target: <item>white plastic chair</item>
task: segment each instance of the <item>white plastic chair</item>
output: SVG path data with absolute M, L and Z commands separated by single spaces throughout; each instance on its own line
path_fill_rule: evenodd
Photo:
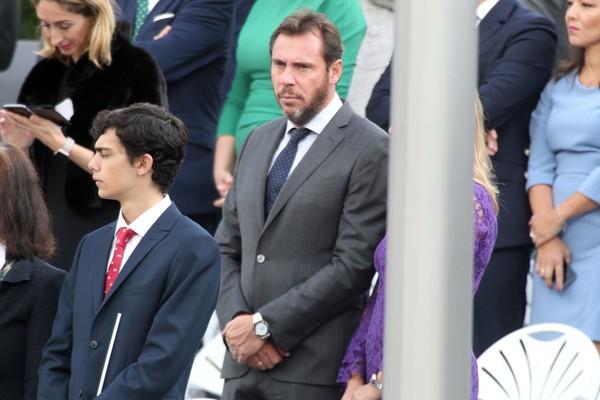
M 196 355 L 189 378 L 186 399 L 191 400 L 202 400 L 205 398 L 196 398 L 193 393 L 203 392 L 208 395 L 221 396 L 223 389 L 224 382 L 220 377 L 222 365 L 226 350 L 219 328 L 218 320 L 214 312 L 203 338 L 204 346 Z
M 574 328 L 561 324 L 548 323 L 528 326 L 512 333 L 499 340 L 481 355 L 478 360 L 479 376 L 479 400 L 600 400 L 600 358 L 595 346 L 586 335 Z

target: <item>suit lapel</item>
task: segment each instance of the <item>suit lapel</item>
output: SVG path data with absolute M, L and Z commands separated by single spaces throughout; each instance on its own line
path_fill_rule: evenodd
M 265 135 L 266 139 L 264 144 L 260 147 L 265 149 L 265 152 L 261 155 L 257 165 L 258 182 L 255 186 L 256 190 L 255 194 L 256 200 L 257 219 L 260 227 L 264 226 L 265 220 L 265 202 L 266 180 L 271 162 L 274 154 L 285 132 L 286 124 L 286 118 L 281 118 L 279 122 L 274 129 L 278 134 Z
M 347 126 L 353 112 L 346 102 L 321 133 L 296 168 L 292 172 L 279 193 L 267 218 L 263 231 L 267 229 L 270 224 L 277 216 L 291 197 L 308 178 L 334 150 L 345 137 L 343 127 Z M 263 186 L 263 196 L 264 194 L 264 184 Z
M 30 280 L 32 273 L 32 260 L 28 259 L 25 259 L 14 262 L 9 272 L 7 273 L 2 281 L 0 281 L 0 288 L 3 282 L 10 283 L 17 283 Z M 0 269 L 2 266 L 0 264 Z
M 489 12 L 480 23 L 479 28 L 479 42 L 480 44 L 491 38 L 493 35 L 509 17 L 512 12 L 514 7 L 516 7 L 514 0 L 500 0 Z
M 102 235 L 96 240 L 99 243 L 97 255 L 85 263 L 89 265 L 84 268 L 87 268 L 93 273 L 92 286 L 92 295 L 94 298 L 94 309 L 97 313 L 99 310 L 104 298 L 104 287 L 106 272 L 110 256 L 110 252 L 115 233 L 116 221 L 104 228 L 99 234 Z
M 173 203 L 167 209 L 152 226 L 148 232 L 144 236 L 122 268 L 115 282 L 102 303 L 101 307 L 106 304 L 128 277 L 138 266 L 144 258 L 170 231 L 180 213 Z

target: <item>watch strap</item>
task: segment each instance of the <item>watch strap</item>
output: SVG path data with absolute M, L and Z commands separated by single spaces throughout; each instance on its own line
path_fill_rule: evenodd
M 66 140 L 62 147 L 59 149 L 54 153 L 55 155 L 60 153 L 61 154 L 66 155 L 64 156 L 69 157 L 72 150 L 75 144 L 75 140 L 70 137 L 66 137 Z

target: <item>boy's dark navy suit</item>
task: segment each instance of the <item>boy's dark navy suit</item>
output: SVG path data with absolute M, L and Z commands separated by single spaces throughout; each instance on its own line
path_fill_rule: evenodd
M 233 33 L 233 0 L 160 0 L 145 19 L 134 44 L 148 51 L 157 61 L 167 81 L 168 90 L 169 110 L 184 122 L 188 130 L 188 141 L 183 163 L 169 194 L 186 215 L 209 214 L 217 212 L 212 203 L 218 197 L 212 177 L 212 169 L 217 122 L 224 102 L 222 83 Z M 136 0 L 117 0 L 121 13 L 118 17 L 134 27 L 137 4 Z M 173 29 L 159 41 L 153 39 L 168 24 Z
M 219 275 L 219 253 L 216 243 L 210 235 L 186 217 L 172 204 L 160 217 L 142 239 L 126 262 L 107 296 L 103 296 L 105 275 L 115 231 L 115 222 L 85 236 L 80 243 L 70 272 L 62 289 L 51 337 L 45 347 L 40 368 L 38 400 L 95 399 L 98 385 L 114 324 L 118 313 L 122 315 L 102 393 L 97 399 L 157 400 L 164 399 L 183 399 L 193 359 L 216 303 Z
M 537 103 L 539 95 L 551 76 L 557 37 L 552 23 L 546 18 L 523 7 L 515 0 L 500 0 L 481 21 L 479 27 L 479 75 L 478 86 L 486 117 L 486 128 L 498 130 L 498 151 L 492 159 L 500 193 L 499 233 L 494 252 L 475 298 L 475 331 L 474 350 L 477 355 L 502 336 L 522 326 L 525 309 L 525 286 L 530 245 L 528 222 L 531 215 L 525 186 L 529 141 L 529 126 L 530 116 Z

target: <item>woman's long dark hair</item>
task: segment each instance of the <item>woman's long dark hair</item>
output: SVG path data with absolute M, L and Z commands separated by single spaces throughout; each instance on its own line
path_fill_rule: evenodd
M 17 260 L 34 256 L 47 259 L 54 253 L 55 243 L 50 224 L 50 220 L 39 182 L 38 176 L 31 162 L 23 152 L 10 144 L 0 143 L 0 239 L 6 246 L 7 260 Z
M 560 62 L 558 66 L 554 75 L 554 79 L 558 80 L 571 72 L 575 70 L 579 72 L 583 66 L 585 61 L 583 48 L 575 48 L 571 47 L 571 56 L 567 60 Z

